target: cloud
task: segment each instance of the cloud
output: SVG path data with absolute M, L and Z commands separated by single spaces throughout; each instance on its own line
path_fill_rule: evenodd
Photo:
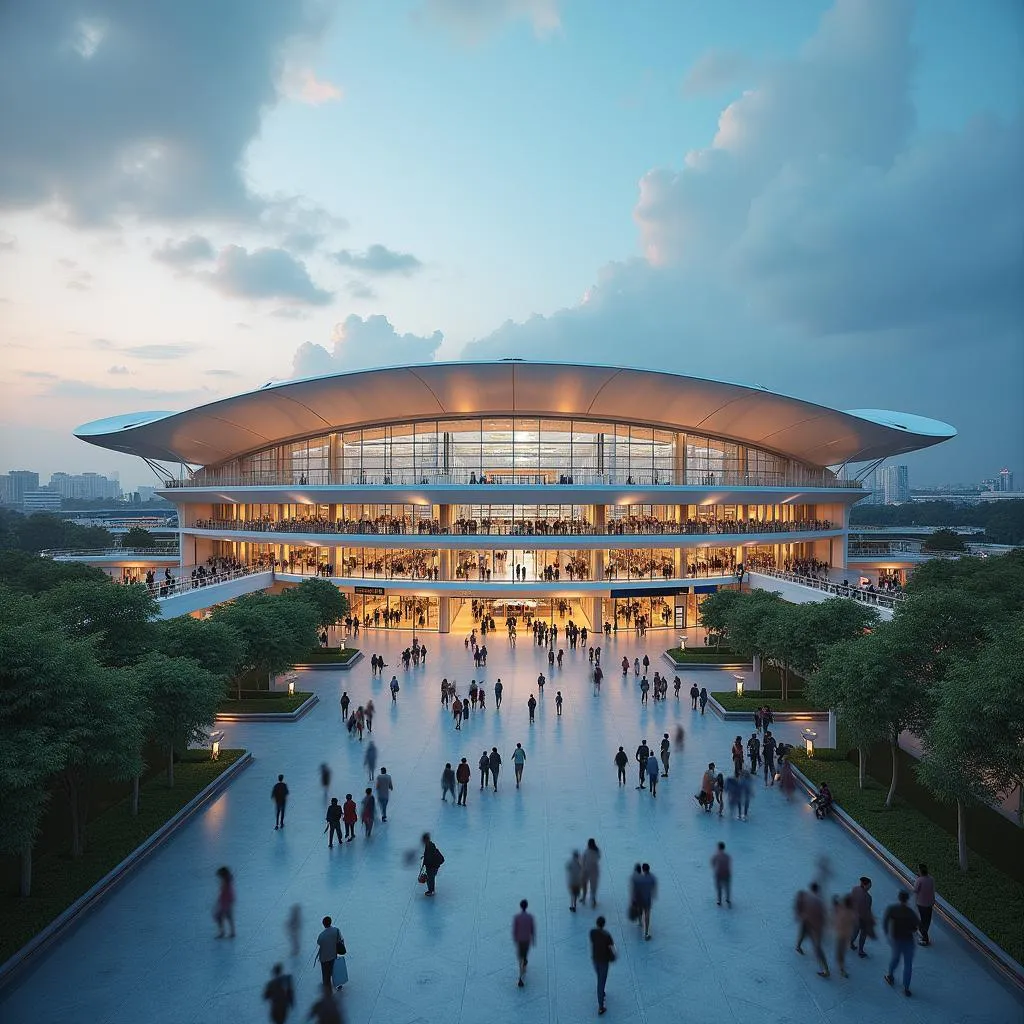
M 5 18 L 0 47 L 5 100 L 0 109 L 0 207 L 34 207 L 53 203 L 74 222 L 108 223 L 124 215 L 168 221 L 204 218 L 252 221 L 266 204 L 249 189 L 244 172 L 246 149 L 259 132 L 263 115 L 279 98 L 279 71 L 292 44 L 299 40 L 314 41 L 324 33 L 331 6 L 320 2 L 268 3 L 234 0 L 213 4 L 200 0 L 159 0 L 129 5 L 117 0 L 93 0 L 89 3 L 23 4 L 16 17 Z
M 487 39 L 509 23 L 527 20 L 537 38 L 548 38 L 562 28 L 558 0 L 425 0 L 414 14 L 418 20 L 439 25 L 464 43 L 475 44 Z
M 0 251 L 15 251 L 18 247 L 18 242 L 16 237 L 5 231 L 0 230 Z
M 123 365 L 113 365 L 107 370 L 108 374 L 115 375 L 126 375 L 130 373 L 127 367 Z
M 373 288 L 364 282 L 356 280 L 352 280 L 346 286 L 346 291 L 352 298 L 362 300 L 368 300 L 376 298 L 376 293 Z
M 302 308 L 285 306 L 287 307 L 280 307 L 270 312 L 270 316 L 281 319 L 292 320 L 304 320 L 309 319 L 310 315 L 309 311 Z
M 20 375 L 33 380 L 48 381 L 54 381 L 59 379 L 58 375 L 51 372 L 45 371 L 23 370 Z
M 276 239 L 279 246 L 291 252 L 303 255 L 313 252 L 328 238 L 349 229 L 349 222 L 344 218 L 336 215 L 318 204 L 297 197 L 277 196 L 268 201 L 260 219 L 261 226 Z
M 331 337 L 332 345 L 330 351 L 322 345 L 306 342 L 295 352 L 292 377 L 306 377 L 368 367 L 422 363 L 434 360 L 444 337 L 439 330 L 428 336 L 398 333 L 385 316 L 376 315 L 365 318 L 353 314 L 334 326 Z
M 405 276 L 409 276 L 421 269 L 423 265 L 419 259 L 410 253 L 403 253 L 392 250 L 381 244 L 373 244 L 364 253 L 358 253 L 348 249 L 343 249 L 332 254 L 332 258 L 340 265 L 352 268 L 371 275 L 399 274 Z
M 312 106 L 316 106 L 343 99 L 343 89 L 329 81 L 317 78 L 314 72 L 307 68 L 288 68 L 282 78 L 282 91 L 290 99 Z
M 139 403 L 159 402 L 164 403 L 179 403 L 194 402 L 211 393 L 209 389 L 192 389 L 180 390 L 106 385 L 88 381 L 56 378 L 45 383 L 40 393 L 47 397 L 80 400 L 98 399 L 109 404 L 107 408 L 140 408 Z
M 154 258 L 173 266 L 190 267 L 198 263 L 212 260 L 216 254 L 213 246 L 209 239 L 196 233 L 178 242 L 169 240 L 153 253 Z
M 691 96 L 721 92 L 756 73 L 757 63 L 748 55 L 735 51 L 712 49 L 703 54 L 690 68 L 683 80 L 682 89 L 684 95 Z
M 1024 224 L 1024 117 L 1007 121 L 981 114 L 959 128 L 939 134 L 915 132 L 910 6 L 896 0 L 838 0 L 797 56 L 762 68 L 749 89 L 724 109 L 708 146 L 688 152 L 679 168 L 654 168 L 642 178 L 634 214 L 644 257 L 608 265 L 578 305 L 519 323 L 508 323 L 465 347 L 464 357 L 580 358 L 731 378 L 847 407 L 863 407 L 865 398 L 963 424 L 982 414 L 957 375 L 933 369 L 968 340 L 977 365 L 1002 367 L 983 406 L 990 425 L 978 435 L 1024 438 L 1020 407 L 1007 381 L 1024 379 L 1024 358 L 1019 342 L 1024 313 L 1021 229 Z M 893 366 L 896 356 L 916 369 L 909 375 Z
M 248 299 L 279 299 L 307 305 L 327 305 L 333 297 L 332 293 L 317 287 L 311 279 L 304 263 L 281 248 L 264 248 L 252 251 L 236 245 L 231 245 L 221 250 L 215 271 L 199 275 L 225 296 Z
M 134 346 L 123 346 L 117 347 L 117 351 L 140 359 L 156 361 L 171 360 L 191 354 L 200 350 L 201 346 L 190 343 L 168 343 L 166 344 L 149 344 Z
M 237 378 L 242 375 L 236 371 L 228 369 L 211 369 L 205 371 L 205 375 L 224 378 Z

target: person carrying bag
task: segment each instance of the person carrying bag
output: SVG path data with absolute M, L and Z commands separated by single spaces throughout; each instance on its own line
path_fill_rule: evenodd
M 317 938 L 317 951 L 313 959 L 320 961 L 323 985 L 326 991 L 339 990 L 349 981 L 346 959 L 347 947 L 339 929 L 333 925 L 331 917 L 327 916 L 322 919 L 323 930 Z

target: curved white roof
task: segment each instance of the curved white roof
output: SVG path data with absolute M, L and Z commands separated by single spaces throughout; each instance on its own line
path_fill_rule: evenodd
M 709 435 L 784 454 L 807 464 L 822 466 L 883 458 L 930 446 L 957 435 L 953 426 L 918 416 L 877 410 L 843 412 L 757 388 L 659 371 L 549 362 L 504 360 L 485 362 L 442 362 L 339 373 L 278 383 L 178 413 L 146 412 L 103 419 L 80 426 L 74 435 L 100 447 L 154 459 L 210 466 L 285 441 L 368 425 L 440 418 L 520 415 L 640 423 Z

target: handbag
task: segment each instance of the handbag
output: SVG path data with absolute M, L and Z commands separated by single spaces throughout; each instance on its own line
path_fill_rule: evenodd
M 340 956 L 344 956 L 347 954 L 347 950 L 345 942 L 343 937 L 339 937 L 336 946 L 336 955 L 340 957 Z
M 418 876 L 418 882 L 421 884 L 425 884 L 428 880 L 425 870 L 421 870 Z

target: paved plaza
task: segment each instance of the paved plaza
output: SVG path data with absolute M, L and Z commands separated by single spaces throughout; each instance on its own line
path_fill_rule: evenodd
M 832 822 L 816 822 L 806 802 L 757 785 L 748 823 L 701 813 L 692 797 L 709 759 L 727 767 L 735 726 L 693 712 L 684 698 L 641 708 L 637 677 L 622 678 L 618 662 L 648 652 L 656 668 L 674 634 L 652 631 L 643 642 L 621 633 L 604 648 L 605 681 L 599 697 L 593 693 L 585 652 L 567 652 L 564 670 L 552 673 L 531 728 L 525 706 L 547 657 L 525 634 L 511 650 L 502 632 L 490 636 L 488 667 L 476 672 L 460 636 L 423 635 L 429 649 L 426 665 L 404 673 L 398 655 L 412 635 L 369 630 L 357 642 L 367 655 L 352 672 L 305 672 L 298 685 L 316 690 L 322 702 L 299 723 L 228 725 L 224 745 L 250 748 L 257 761 L 18 981 L 0 994 L 2 1024 L 248 1024 L 269 1019 L 260 995 L 274 961 L 286 961 L 297 986 L 296 1020 L 305 1019 L 321 976 L 312 959 L 321 916 L 333 915 L 347 940 L 350 981 L 343 1000 L 347 1020 L 356 1024 L 510 1024 L 515 1021 L 572 1023 L 596 1018 L 595 984 L 587 935 L 597 913 L 605 914 L 620 953 L 608 981 L 608 1020 L 623 1024 L 684 1021 L 732 1024 L 903 1021 L 1009 1024 L 1022 1020 L 1022 1003 L 938 921 L 932 948 L 917 950 L 912 1000 L 882 983 L 888 945 L 870 943 L 871 959 L 848 962 L 850 979 L 817 977 L 813 955 L 796 956 L 793 898 L 825 854 L 834 872 L 825 892 L 847 892 L 862 873 L 873 877 L 876 914 L 895 899 L 898 883 Z M 362 793 L 364 744 L 350 739 L 339 721 L 338 696 L 345 687 L 357 705 L 372 695 L 378 711 L 373 736 L 395 785 L 387 824 L 378 822 L 371 838 L 328 851 L 318 765 L 327 760 L 334 772 L 333 794 Z M 655 746 L 681 721 L 687 738 L 654 798 L 635 789 L 635 764 L 627 788 L 617 788 L 613 756 L 620 743 L 631 756 L 642 738 Z M 593 835 L 603 852 L 598 909 L 569 914 L 564 864 Z M 649 943 L 627 919 L 629 874 L 637 861 L 648 861 L 659 882 Z M 464 695 L 471 677 L 486 679 L 488 704 L 457 731 L 438 701 L 441 677 L 457 680 Z M 540 931 L 524 989 L 518 989 L 510 920 L 525 896 Z M 232 867 L 238 888 L 237 939 L 217 941 L 211 914 L 221 864 Z M 416 867 L 403 861 L 428 829 L 446 858 L 433 900 L 424 898 Z M 467 809 L 441 803 L 439 780 L 444 763 L 465 756 L 474 768 Z M 721 839 L 734 857 L 733 909 L 716 907 L 708 861 Z M 480 791 L 476 760 L 495 744 L 505 759 L 497 793 Z M 285 829 L 275 832 L 270 789 L 280 771 L 291 788 Z M 284 920 L 296 902 L 304 913 L 302 956 L 290 962 Z M 509 755 L 519 740 L 528 753 L 522 789 L 516 791 Z M 371 680 L 369 654 L 382 651 L 390 664 L 382 678 Z M 726 673 L 693 672 L 710 689 L 728 686 Z M 495 711 L 492 688 L 499 675 L 504 685 L 504 706 Z M 394 707 L 386 685 L 395 671 L 402 687 Z M 555 691 L 565 698 L 563 717 L 555 715 Z M 792 741 L 797 728 L 782 725 L 776 733 Z

